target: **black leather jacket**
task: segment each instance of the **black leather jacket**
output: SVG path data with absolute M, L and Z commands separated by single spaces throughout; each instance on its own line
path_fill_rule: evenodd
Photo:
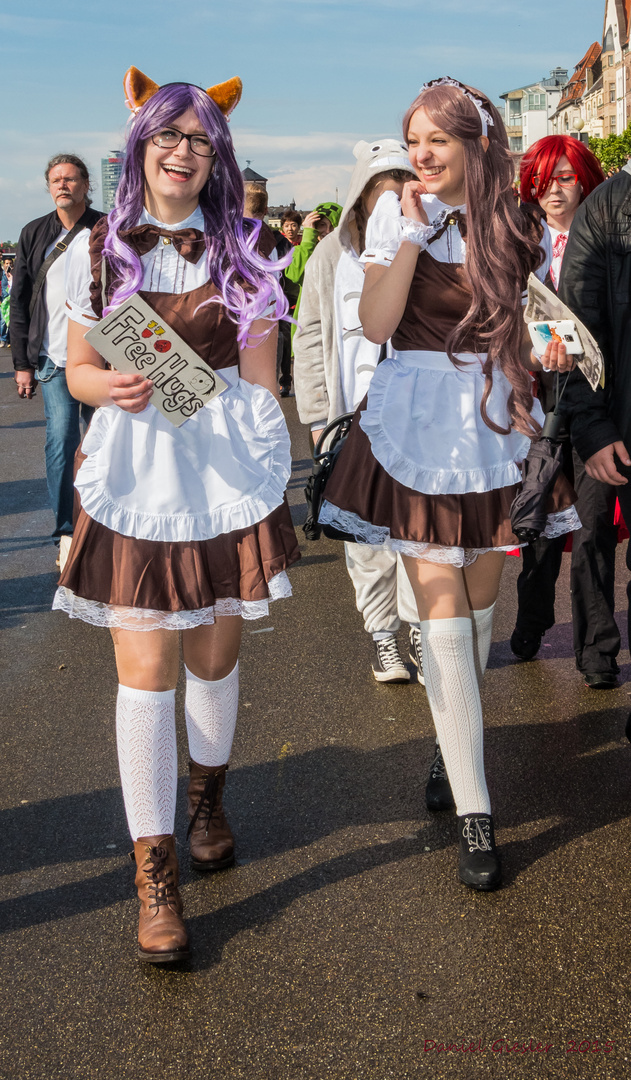
M 564 396 L 573 444 L 584 462 L 600 449 L 620 439 L 631 451 L 631 163 L 622 171 L 595 189 L 580 206 L 573 221 L 563 261 L 559 286 L 559 296 L 595 336 L 605 357 L 605 389 L 594 392 L 580 372 L 572 372 Z
M 45 257 L 46 248 L 61 234 L 62 226 L 56 210 L 49 214 L 28 223 L 21 231 L 13 271 L 13 281 L 10 304 L 10 320 L 12 357 L 15 370 L 27 370 L 37 367 L 39 352 L 46 328 L 47 312 L 45 300 L 46 294 L 46 282 L 39 293 L 32 316 L 28 316 L 34 281 Z M 89 208 L 86 214 L 86 227 L 91 229 L 102 216 L 102 212 Z

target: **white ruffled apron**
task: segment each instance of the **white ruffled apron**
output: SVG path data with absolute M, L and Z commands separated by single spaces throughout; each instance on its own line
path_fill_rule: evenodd
M 384 360 L 378 367 L 368 390 L 367 408 L 360 416 L 360 425 L 369 438 L 373 455 L 393 478 L 405 486 L 426 494 L 460 494 L 493 490 L 522 482 L 520 464 L 529 451 L 530 439 L 516 430 L 507 435 L 495 433 L 482 419 L 480 407 L 485 387 L 485 377 L 481 369 L 487 355 L 457 354 L 463 367 L 456 367 L 445 352 L 404 351 Z M 492 391 L 487 402 L 487 416 L 505 430 L 510 424 L 507 402 L 512 387 L 500 370 L 494 370 Z M 542 424 L 544 417 L 539 400 L 533 399 L 532 417 Z
M 486 380 L 482 370 L 486 354 L 457 354 L 462 366 L 453 365 L 446 352 L 411 350 L 397 352 L 379 365 L 368 389 L 366 409 L 359 414 L 359 423 L 369 440 L 373 456 L 391 477 L 408 488 L 427 495 L 461 495 L 471 492 L 482 493 L 522 483 L 521 464 L 529 452 L 530 438 L 512 429 L 507 435 L 494 432 L 482 419 L 480 408 Z M 426 560 L 460 567 L 469 565 L 480 555 L 493 550 L 507 551 L 523 545 L 512 544 L 504 547 L 467 549 L 392 538 L 388 527 L 361 520 L 357 515 L 324 501 L 318 520 L 354 535 L 358 541 Z M 511 426 L 507 405 L 512 386 L 500 369 L 494 369 L 492 390 L 487 401 L 487 417 L 505 430 Z M 543 537 L 552 538 L 582 527 L 574 505 L 565 510 L 549 515 Z M 539 400 L 533 397 L 531 415 L 541 426 L 545 419 Z
M 289 435 L 280 406 L 268 390 L 239 379 L 236 366 L 219 372 L 229 386 L 177 429 L 150 404 L 142 413 L 133 415 L 114 406 L 97 409 L 82 448 L 87 457 L 79 469 L 75 483 L 85 512 L 94 520 L 120 534 L 141 539 L 165 542 L 202 541 L 259 523 L 281 504 L 292 467 Z

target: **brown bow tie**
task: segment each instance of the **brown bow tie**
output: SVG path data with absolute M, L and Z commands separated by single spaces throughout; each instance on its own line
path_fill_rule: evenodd
M 428 240 L 428 244 L 431 244 L 444 234 L 450 226 L 457 225 L 462 238 L 466 241 L 467 229 L 466 215 L 462 214 L 459 210 L 453 210 L 447 217 L 438 231 Z
M 122 230 L 119 235 L 122 240 L 128 242 L 135 249 L 140 257 L 153 249 L 162 237 L 164 245 L 172 243 L 178 252 L 188 262 L 197 263 L 205 250 L 204 234 L 195 228 L 187 228 L 174 231 L 170 231 L 148 223 L 126 230 Z

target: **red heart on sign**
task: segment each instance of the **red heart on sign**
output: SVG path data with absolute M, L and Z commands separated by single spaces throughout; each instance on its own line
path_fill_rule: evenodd
M 146 328 L 142 331 L 142 337 L 145 338 L 149 338 L 151 337 L 153 333 L 150 329 Z
M 163 340 L 159 340 L 154 343 L 154 347 L 157 351 L 162 353 L 167 352 L 171 349 L 171 342 Z

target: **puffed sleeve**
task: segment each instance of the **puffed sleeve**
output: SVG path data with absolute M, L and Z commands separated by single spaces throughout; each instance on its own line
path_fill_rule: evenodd
M 386 191 L 380 196 L 368 221 L 366 231 L 366 248 L 360 258 L 360 262 L 364 267 L 373 264 L 389 267 L 399 248 L 402 238 L 403 221 L 400 201 L 395 191 Z
M 66 307 L 69 319 L 86 327 L 92 327 L 98 320 L 95 314 L 91 301 L 90 287 L 92 282 L 91 261 L 89 249 L 90 231 L 85 228 L 71 244 L 66 257 L 65 278 Z

